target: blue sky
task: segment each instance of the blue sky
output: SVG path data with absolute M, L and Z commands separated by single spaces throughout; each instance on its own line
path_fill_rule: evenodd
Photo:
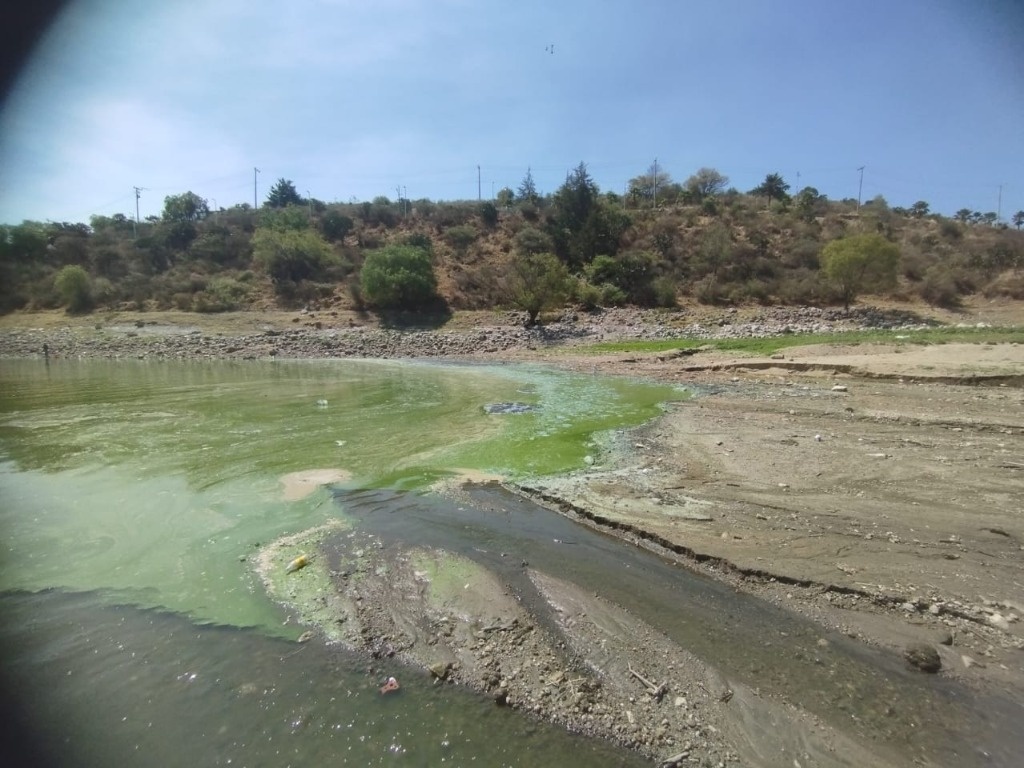
M 293 180 L 299 192 L 330 202 L 395 195 L 400 185 L 412 199 L 476 199 L 479 164 L 482 194 L 519 184 L 529 166 L 542 193 L 555 190 L 571 167 L 584 160 L 601 189 L 619 191 L 654 161 L 680 182 L 702 166 L 715 167 L 745 192 L 776 171 L 794 186 L 813 185 L 831 198 L 856 197 L 862 165 L 864 200 L 881 193 L 895 206 L 925 199 L 938 212 L 996 211 L 1001 183 L 1003 219 L 1024 207 L 1024 6 L 1012 0 L 862 0 L 853 4 L 821 0 L 289 0 L 174 0 L 146 4 L 115 0 L 76 0 L 53 24 L 0 111 L 0 223 L 25 219 L 87 221 L 91 214 L 135 213 L 134 186 L 141 186 L 140 215 L 160 214 L 165 196 L 191 190 L 222 207 L 253 200 L 253 167 L 259 167 L 259 199 L 279 177 Z

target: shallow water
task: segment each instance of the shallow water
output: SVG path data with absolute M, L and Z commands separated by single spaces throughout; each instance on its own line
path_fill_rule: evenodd
M 641 766 L 638 757 L 494 706 L 492 701 L 446 686 L 432 686 L 425 675 L 395 667 L 371 672 L 362 658 L 313 643 L 299 645 L 249 629 L 208 625 L 200 627 L 183 617 L 156 610 L 114 605 L 94 594 L 47 592 L 0 594 L 0 644 L 5 656 L 4 694 L 29 725 L 0 749 L 26 765 L 121 766 L 445 766 Z M 380 695 L 378 677 L 397 675 L 403 687 L 397 694 Z M 38 752 L 30 760 L 24 749 L 31 746 Z
M 0 364 L 0 587 L 14 666 L 38 726 L 55 733 L 74 732 L 74 764 L 119 764 L 127 753 L 149 755 L 144 764 L 206 764 L 210 754 L 227 755 L 241 732 L 242 765 L 282 765 L 289 748 L 320 761 L 357 749 L 349 736 L 374 749 L 355 752 L 352 764 L 391 762 L 431 765 L 440 763 L 438 721 L 448 733 L 472 733 L 456 764 L 556 765 L 571 764 L 571 755 L 588 754 L 586 764 L 621 765 L 632 759 L 592 744 L 581 754 L 578 739 L 513 715 L 482 713 L 478 698 L 454 690 L 432 695 L 430 721 L 422 721 L 423 699 L 412 692 L 386 704 L 409 730 L 405 737 L 390 714 L 336 721 L 324 713 L 292 735 L 287 720 L 304 700 L 325 707 L 338 688 L 362 691 L 358 712 L 373 710 L 377 681 L 354 661 L 325 666 L 326 651 L 290 643 L 302 630 L 268 599 L 252 570 L 251 557 L 261 544 L 345 515 L 325 490 L 287 499 L 282 477 L 329 470 L 349 476 L 351 487 L 417 489 L 457 469 L 517 476 L 565 471 L 596 451 L 602 431 L 641 423 L 679 393 L 669 388 L 561 374 L 538 369 L 341 361 L 215 362 L 5 361 Z M 298 647 L 293 680 L 277 682 L 266 697 L 235 696 L 209 681 L 236 675 L 276 680 L 285 654 Z M 537 410 L 505 415 L 487 414 L 486 404 L 522 401 Z M 522 745 L 524 730 L 542 736 L 550 763 Z M 178 689 L 178 677 L 201 663 L 207 683 Z M 142 728 L 131 716 L 149 707 L 154 713 Z M 400 739 L 401 751 L 378 750 L 384 739 Z M 122 727 L 112 719 L 120 701 L 128 719 Z M 491 718 L 508 718 L 497 732 Z

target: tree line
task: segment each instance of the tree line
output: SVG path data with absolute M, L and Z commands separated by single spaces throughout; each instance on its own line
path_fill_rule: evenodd
M 166 197 L 161 214 L 139 222 L 122 215 L 91 217 L 89 224 L 28 222 L 0 228 L 0 311 L 60 307 L 79 313 L 106 306 L 212 312 L 248 308 L 272 299 L 277 306 L 332 305 L 369 310 L 519 307 L 534 323 L 543 311 L 570 303 L 586 308 L 626 304 L 671 307 L 683 297 L 716 304 L 761 303 L 849 304 L 864 292 L 888 292 L 950 306 L 975 291 L 1024 298 L 1023 211 L 1013 215 L 1014 231 L 987 215 L 964 210 L 949 218 L 931 213 L 925 200 L 905 209 L 889 206 L 884 198 L 832 201 L 809 185 L 796 191 L 776 172 L 745 194 L 729 186 L 729 178 L 713 168 L 701 168 L 679 184 L 657 163 L 629 181 L 624 195 L 601 191 L 582 161 L 555 192 L 541 196 L 529 168 L 517 189 L 503 188 L 491 202 L 394 200 L 381 196 L 363 203 L 329 204 L 299 195 L 292 180 L 278 179 L 258 210 L 246 204 L 213 210 L 206 199 L 190 191 Z

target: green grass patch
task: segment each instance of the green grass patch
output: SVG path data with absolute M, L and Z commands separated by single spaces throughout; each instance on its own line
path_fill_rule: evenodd
M 888 330 L 884 329 L 815 334 L 789 334 L 763 338 L 723 339 L 717 340 L 685 338 L 612 342 L 603 342 L 571 349 L 574 354 L 599 354 L 611 352 L 658 352 L 705 347 L 715 350 L 737 352 L 755 355 L 769 355 L 786 348 L 819 344 L 843 344 L 852 345 L 874 343 L 905 345 L 923 345 L 953 343 L 1024 343 L 1024 328 L 973 328 L 943 327 L 920 330 Z

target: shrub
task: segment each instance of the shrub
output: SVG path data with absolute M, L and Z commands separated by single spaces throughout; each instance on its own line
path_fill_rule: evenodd
M 367 256 L 360 274 L 362 296 L 369 304 L 382 308 L 415 308 L 425 306 L 437 300 L 435 275 L 429 254 L 421 249 L 405 245 L 392 245 L 370 252 Z
M 488 201 L 481 204 L 480 209 L 480 217 L 485 226 L 489 228 L 494 228 L 499 223 L 499 211 L 493 202 Z
M 433 241 L 427 234 L 420 232 L 414 232 L 405 237 L 404 244 L 421 249 L 429 255 L 433 257 Z
M 523 255 L 531 255 L 546 252 L 550 252 L 553 248 L 553 243 L 551 237 L 535 227 L 527 225 L 518 231 L 514 237 L 515 247 L 516 251 Z
M 337 210 L 329 210 L 322 217 L 320 221 L 320 228 L 321 232 L 326 239 L 331 242 L 343 241 L 348 234 L 354 229 L 354 220 Z
M 963 235 L 963 227 L 957 221 L 950 219 L 942 219 L 939 225 L 940 235 L 950 241 L 958 241 L 962 239 Z
M 222 277 L 211 279 L 205 290 L 195 295 L 193 305 L 196 312 L 219 312 L 236 310 L 243 304 L 249 293 L 249 288 L 244 284 L 231 278 Z
M 54 286 L 59 294 L 62 302 L 66 305 L 68 313 L 83 313 L 90 310 L 93 303 L 91 279 L 88 274 L 82 267 L 75 265 L 70 265 L 62 268 L 57 274 L 54 281 Z
M 846 308 L 862 291 L 870 289 L 887 289 L 895 286 L 896 272 L 900 256 L 900 248 L 879 234 L 866 234 L 847 237 L 828 243 L 822 251 L 822 267 L 826 276 L 835 284 Z M 875 203 L 880 206 L 885 201 L 878 196 Z
M 476 241 L 478 234 L 476 228 L 471 225 L 457 225 L 448 228 L 444 235 L 446 242 L 456 250 L 460 255 L 465 253 L 470 246 Z
M 1004 297 L 1019 300 L 1024 299 L 1024 272 L 1016 271 L 1003 273 L 984 288 L 984 295 L 988 298 Z
M 926 271 L 918 291 L 921 297 L 931 305 L 946 308 L 955 308 L 961 305 L 961 297 L 957 287 L 956 281 L 948 266 L 942 265 L 934 265 Z
M 254 259 L 270 276 L 277 285 L 286 281 L 294 282 L 307 279 L 318 279 L 324 274 L 325 270 L 338 260 L 330 246 L 318 233 L 311 230 L 271 230 L 260 228 L 253 237 Z
M 725 295 L 724 287 L 717 279 L 714 275 L 708 275 L 698 281 L 694 288 L 694 294 L 699 303 L 711 305 L 724 303 Z
M 675 307 L 677 303 L 677 295 L 676 297 L 677 286 L 673 280 L 664 276 L 655 279 L 652 284 L 653 302 L 654 306 L 670 308 Z

